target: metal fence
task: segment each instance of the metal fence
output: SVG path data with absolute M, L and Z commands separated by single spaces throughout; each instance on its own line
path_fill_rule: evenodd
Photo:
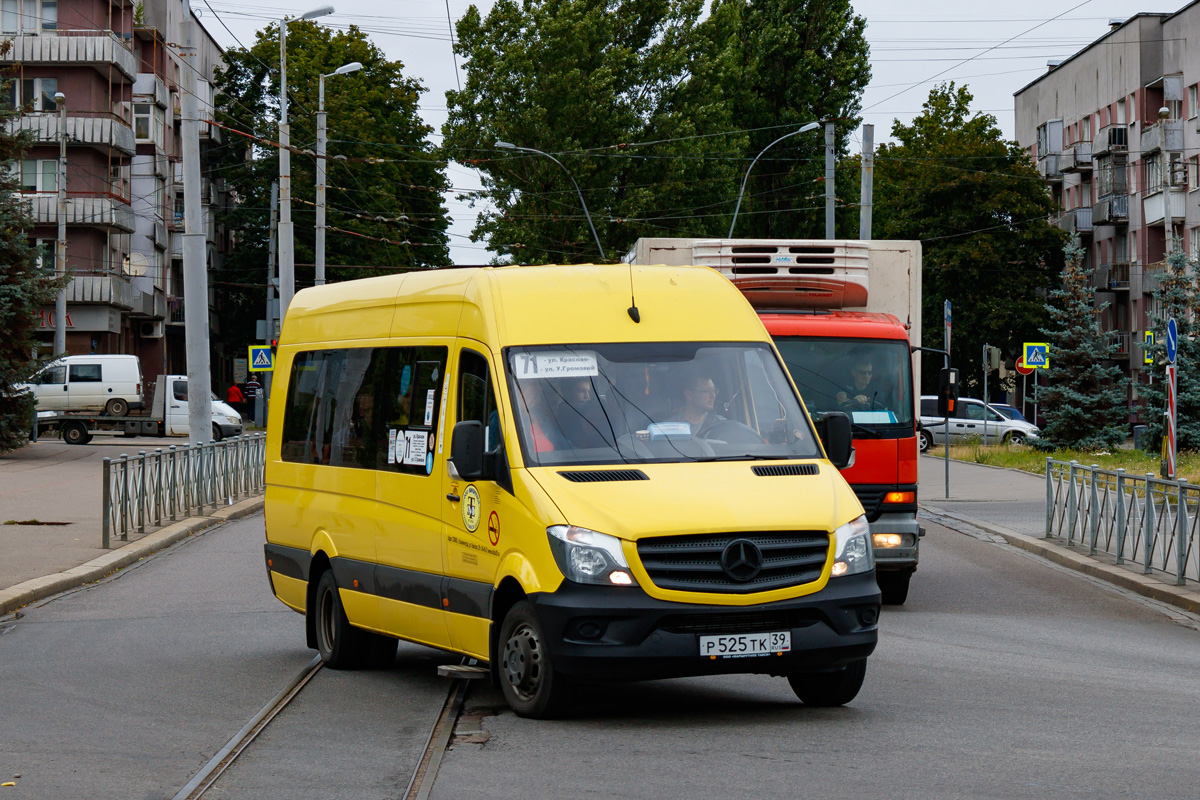
M 102 548 L 109 549 L 112 536 L 127 541 L 130 533 L 139 533 L 226 505 L 236 500 L 264 492 L 265 433 L 254 433 L 199 445 L 171 446 L 137 454 L 103 459 L 102 518 Z
M 1048 458 L 1046 468 L 1046 538 L 1064 538 L 1067 545 L 1087 546 L 1089 554 L 1106 553 L 1115 557 L 1117 564 L 1130 563 L 1140 565 L 1146 575 L 1158 570 L 1174 576 L 1176 584 L 1183 585 L 1187 579 L 1200 580 L 1200 552 L 1196 546 L 1200 508 L 1200 485 L 1157 478 L 1152 474 L 1132 475 L 1121 469 L 1113 471 Z

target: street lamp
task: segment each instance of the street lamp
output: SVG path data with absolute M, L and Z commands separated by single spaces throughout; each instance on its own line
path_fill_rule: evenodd
M 602 260 L 607 260 L 593 224 L 581 191 L 576 181 L 564 165 L 548 153 L 532 148 L 517 146 L 509 142 L 497 141 L 494 146 L 500 149 L 522 151 L 542 155 L 557 164 L 569 177 L 575 187 L 588 223 L 598 248 Z
M 320 75 L 319 80 L 317 127 L 316 201 L 316 243 L 315 266 L 315 285 L 325 285 L 325 235 L 326 203 L 325 199 L 326 187 L 326 155 L 327 140 L 326 113 L 324 109 L 325 87 L 325 77 L 348 74 L 363 69 L 361 62 L 351 62 L 340 67 L 332 73 Z
M 727 238 L 732 238 L 733 232 L 747 180 L 751 170 L 757 161 L 766 151 L 779 142 L 790 137 L 813 130 L 819 127 L 819 122 L 811 122 L 804 125 L 798 129 L 778 138 L 762 149 L 752 162 L 745 175 L 739 193 L 735 210 Z
M 279 132 L 280 154 L 280 214 L 278 230 L 279 246 L 280 318 L 284 317 L 293 296 L 295 283 L 293 224 L 291 218 L 290 148 L 290 127 L 287 120 L 286 34 L 288 24 L 297 20 L 284 18 L 280 22 L 280 113 Z M 334 10 L 333 6 L 321 6 L 300 16 L 299 20 L 309 20 L 332 14 Z
M 55 273 L 57 278 L 62 278 L 66 273 L 66 218 L 67 212 L 66 189 L 67 159 L 67 114 L 66 95 L 61 92 L 56 92 L 54 98 L 59 114 L 59 131 L 60 147 L 59 162 L 57 166 L 57 236 L 55 252 Z M 58 357 L 66 352 L 66 290 L 64 286 L 58 290 L 55 300 L 54 356 Z

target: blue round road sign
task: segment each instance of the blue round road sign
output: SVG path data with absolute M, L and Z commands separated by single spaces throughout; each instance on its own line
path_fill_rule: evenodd
M 1166 347 L 1167 355 L 1169 362 L 1174 364 L 1176 360 L 1178 345 L 1178 333 L 1177 324 L 1175 318 L 1171 318 L 1168 322 Z

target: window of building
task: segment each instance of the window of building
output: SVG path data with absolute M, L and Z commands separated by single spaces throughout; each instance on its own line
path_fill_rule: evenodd
M 21 166 L 21 190 L 25 192 L 57 192 L 57 176 L 58 164 L 56 160 L 50 159 L 24 159 Z
M 1169 110 L 1169 118 L 1174 120 L 1182 118 L 1183 109 L 1181 100 L 1166 100 L 1166 106 Z
M 1143 159 L 1145 171 L 1145 192 L 1150 193 L 1161 191 L 1165 180 L 1163 155 L 1159 153 Z
M 1197 106 L 1200 99 L 1200 85 L 1194 84 L 1187 88 L 1187 113 L 1189 119 L 1197 117 Z
M 1188 232 L 1189 241 L 1188 252 L 1194 261 L 1200 253 L 1200 227 L 1191 227 Z
M 1200 181 L 1198 181 L 1198 171 L 1200 171 L 1200 156 L 1192 156 L 1186 159 L 1187 183 L 1189 191 L 1194 191 L 1200 187 Z
M 39 271 L 52 272 L 56 269 L 55 256 L 56 241 L 54 239 L 40 238 L 34 239 L 36 266 Z
M 1119 101 L 1115 104 L 1114 114 L 1115 124 L 1126 124 L 1126 106 L 1123 102 Z
M 1129 247 L 1129 261 L 1134 262 L 1140 262 L 1140 257 L 1138 235 L 1138 231 L 1134 230 L 1130 232 Z
M 14 107 L 21 107 L 27 110 L 52 112 L 57 110 L 55 95 L 57 91 L 57 78 L 32 78 L 34 79 L 13 80 L 8 91 L 8 98 Z
M 40 30 L 56 30 L 58 18 L 57 0 L 9 0 L 0 0 L 0 32 L 8 34 L 27 33 L 34 33 Z
M 163 133 L 165 122 L 164 111 L 156 105 L 151 103 L 134 103 L 134 132 L 136 141 L 153 142 L 163 147 Z

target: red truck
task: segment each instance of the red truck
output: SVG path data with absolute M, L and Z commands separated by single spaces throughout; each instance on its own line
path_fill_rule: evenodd
M 902 604 L 907 598 L 910 579 L 918 564 L 920 537 L 924 534 L 917 521 L 918 464 L 917 417 L 920 363 L 912 343 L 921 341 L 921 249 L 916 241 L 644 239 L 638 241 L 626 260 L 635 264 L 704 264 L 719 270 L 738 286 L 756 309 L 784 359 L 812 417 L 818 422 L 827 411 L 843 411 L 853 422 L 855 458 L 842 472 L 863 505 L 871 527 L 877 565 L 877 580 L 886 604 Z

